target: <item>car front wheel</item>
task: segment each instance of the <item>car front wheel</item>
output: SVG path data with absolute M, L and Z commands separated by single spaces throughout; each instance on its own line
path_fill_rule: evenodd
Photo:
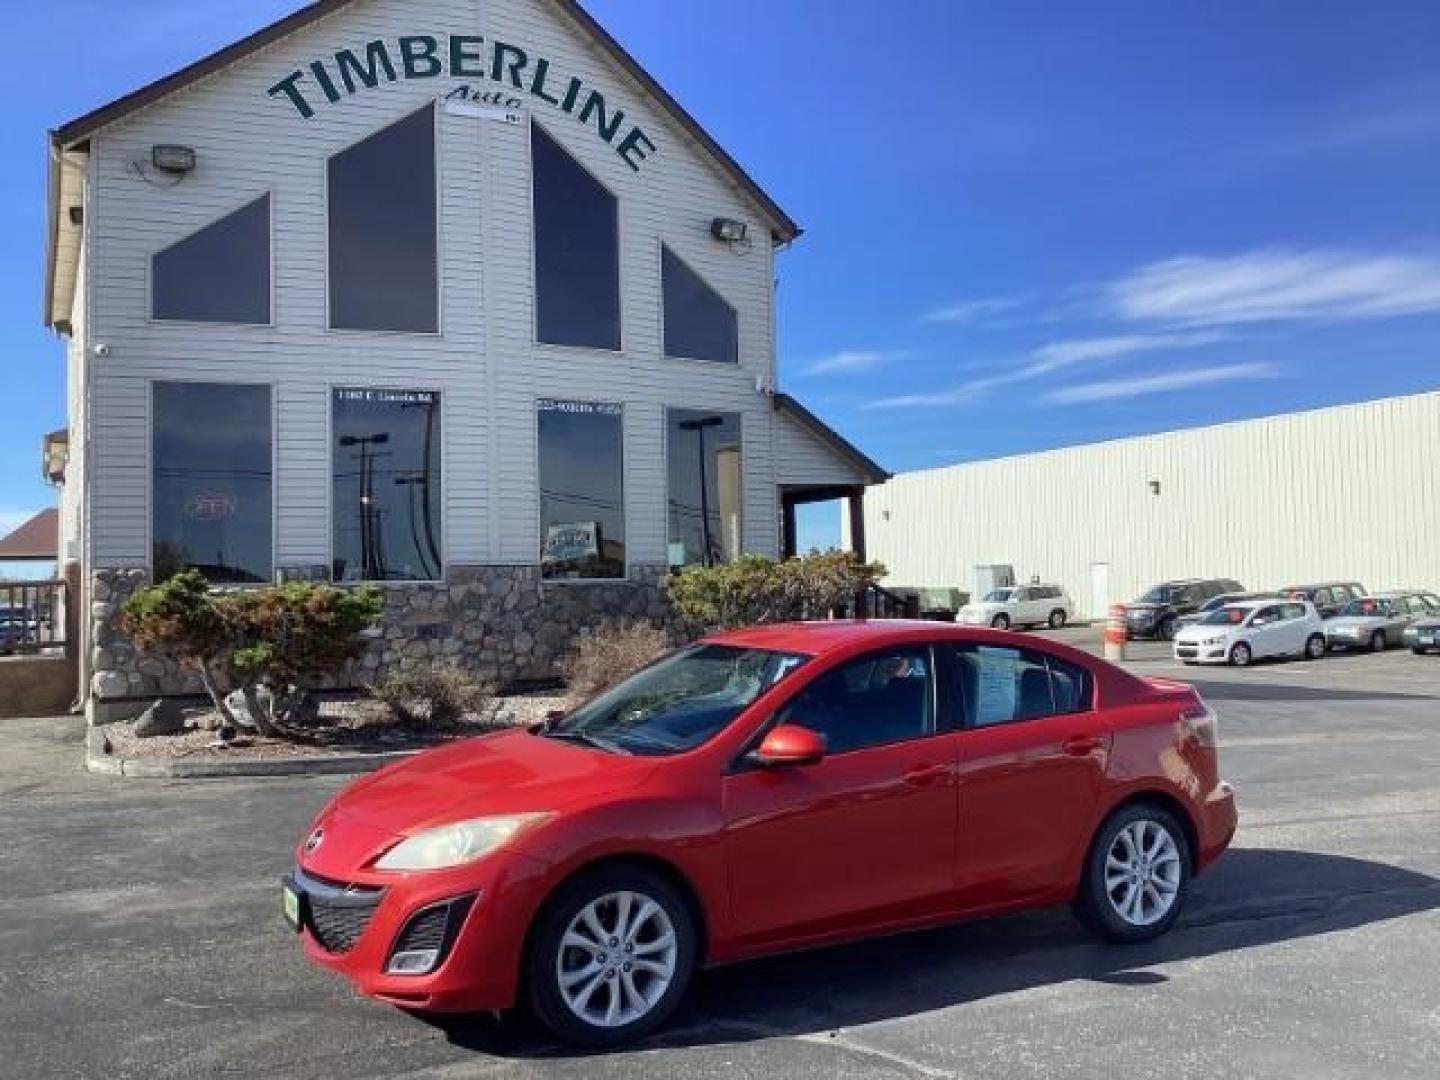
M 1387 646 L 1387 640 L 1385 635 L 1382 631 L 1378 631 L 1372 635 L 1370 642 L 1370 649 L 1374 652 L 1382 652 L 1386 650 Z
M 538 1018 L 557 1037 L 572 1044 L 597 1047 L 619 1046 L 642 1038 L 665 1023 L 682 998 L 696 964 L 696 927 L 689 905 L 663 877 L 643 868 L 615 866 L 588 873 L 564 886 L 543 912 L 532 935 L 527 967 L 531 1003 Z
M 1323 635 L 1314 634 L 1307 641 L 1304 652 L 1305 659 L 1315 660 L 1323 658 L 1327 651 L 1327 643 Z
M 1237 667 L 1246 667 L 1251 664 L 1253 657 L 1251 648 L 1247 644 L 1243 643 L 1238 643 L 1231 649 L 1230 656 L 1230 663 Z
M 1067 613 L 1062 609 L 1057 609 L 1049 615 L 1048 625 L 1053 629 L 1060 629 L 1064 627 L 1067 621 Z
M 1122 808 L 1102 826 L 1087 860 L 1085 874 L 1075 906 L 1080 919 L 1094 932 L 1116 942 L 1137 942 L 1150 940 L 1166 932 L 1179 916 L 1188 892 L 1191 870 L 1191 855 L 1186 834 L 1174 816 L 1160 806 L 1144 803 Z
M 1011 621 L 1008 615 L 1002 613 L 995 616 L 992 620 L 991 625 L 994 629 L 1001 630 L 1008 630 L 1011 625 Z

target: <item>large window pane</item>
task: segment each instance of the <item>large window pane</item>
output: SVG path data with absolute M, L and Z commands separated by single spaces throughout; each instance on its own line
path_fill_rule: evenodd
M 329 159 L 328 170 L 330 326 L 341 329 L 438 332 L 437 210 L 434 108 L 432 104 Z
M 211 581 L 229 583 L 263 583 L 272 576 L 272 449 L 271 394 L 270 387 L 192 383 L 155 383 L 152 400 L 152 573 L 158 582 L 190 567 L 202 571 Z
M 732 560 L 740 551 L 742 532 L 742 500 L 741 421 L 738 414 L 677 410 L 667 412 L 669 558 L 670 566 L 714 565 Z
M 622 406 L 614 404 L 542 399 L 538 407 L 538 447 L 541 517 L 541 566 L 545 578 L 622 578 L 625 574 L 625 527 L 623 497 L 623 431 Z
M 183 321 L 265 325 L 271 321 L 270 196 L 266 195 L 154 255 L 152 262 L 151 302 L 153 319 Z
M 443 578 L 443 507 L 440 396 L 434 392 L 364 389 L 336 389 L 332 396 L 332 573 L 336 581 L 423 581 Z
M 532 151 L 537 332 L 539 342 L 615 350 L 620 350 L 618 201 L 537 124 L 532 124 Z
M 667 247 L 662 247 L 662 276 L 663 280 L 665 353 L 671 357 L 738 363 L 738 318 L 735 310 L 693 270 Z

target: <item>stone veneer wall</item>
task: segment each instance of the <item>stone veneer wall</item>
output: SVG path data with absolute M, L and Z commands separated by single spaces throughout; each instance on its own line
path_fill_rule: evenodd
M 642 618 L 665 626 L 678 642 L 687 632 L 662 590 L 665 566 L 632 566 L 629 580 L 608 582 L 542 581 L 539 566 L 451 566 L 445 583 L 382 585 L 387 607 L 365 656 L 336 685 L 351 686 L 369 681 L 382 671 L 407 662 L 450 660 L 497 685 L 556 677 L 556 662 L 570 652 L 578 638 L 604 621 L 620 618 Z M 96 570 L 91 579 L 92 717 L 104 722 L 138 713 L 153 697 L 203 694 L 197 678 L 172 663 L 139 654 L 119 627 L 122 604 L 149 579 L 144 569 Z M 283 580 L 327 580 L 324 566 L 288 567 L 279 571 Z

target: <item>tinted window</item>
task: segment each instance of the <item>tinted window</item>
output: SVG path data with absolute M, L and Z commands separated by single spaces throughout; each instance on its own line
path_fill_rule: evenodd
M 1089 708 L 1090 690 L 1088 673 L 1079 667 L 1036 652 L 1006 647 L 974 646 L 960 649 L 954 654 L 963 713 L 972 727 L 984 727 L 1066 713 L 1083 711 Z
M 154 319 L 243 324 L 269 324 L 271 317 L 270 196 L 266 195 L 160 252 L 152 258 L 151 312 Z
M 329 159 L 328 174 L 330 326 L 342 329 L 422 332 L 438 332 L 438 286 L 436 181 L 434 108 L 432 104 Z
M 682 260 L 667 247 L 662 247 L 662 271 L 664 303 L 665 352 L 666 356 L 738 363 L 738 317 L 735 309 L 729 304 Z
M 669 561 L 671 566 L 712 565 L 729 561 L 739 554 L 742 535 L 742 491 L 741 422 L 739 414 L 715 413 L 676 409 L 667 411 L 668 509 Z
M 618 201 L 536 123 L 531 125 L 537 325 L 537 339 L 543 343 L 620 350 Z
M 1282 609 L 1284 618 L 1288 620 L 1301 619 L 1305 617 L 1306 613 L 1304 606 L 1297 604 L 1286 604 Z
M 152 513 L 153 575 L 159 582 L 186 568 L 198 569 L 211 581 L 227 583 L 264 583 L 272 576 L 272 457 L 271 394 L 270 387 L 195 383 L 155 383 L 152 401 Z
M 824 736 L 831 754 L 922 737 L 933 730 L 933 692 L 928 648 L 908 648 L 879 653 L 847 663 L 815 680 L 781 710 L 777 722 L 803 726 Z
M 547 578 L 619 578 L 625 575 L 625 526 L 623 496 L 623 426 L 621 405 L 542 399 L 539 404 L 538 427 L 542 575 Z
M 441 421 L 439 395 L 431 392 L 366 389 L 336 389 L 332 399 L 332 570 L 336 581 L 437 580 L 443 576 Z

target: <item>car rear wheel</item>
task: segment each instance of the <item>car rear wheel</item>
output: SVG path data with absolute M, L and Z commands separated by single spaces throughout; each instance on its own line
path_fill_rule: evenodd
M 643 868 L 618 866 L 589 873 L 564 886 L 542 913 L 532 935 L 526 966 L 531 1004 L 539 1020 L 557 1037 L 572 1044 L 600 1047 L 617 1046 L 638 1040 L 664 1024 L 684 994 L 694 968 L 697 937 L 694 918 L 685 899 L 661 876 Z
M 1064 627 L 1067 621 L 1067 613 L 1062 609 L 1057 609 L 1050 614 L 1048 624 L 1051 629 L 1059 629 Z
M 1387 647 L 1387 641 L 1383 631 L 1377 631 L 1372 636 L 1369 643 L 1371 651 L 1376 652 L 1383 652 Z
M 1314 634 L 1307 640 L 1304 652 L 1304 658 L 1311 660 L 1323 659 L 1327 651 L 1327 645 L 1325 637 L 1320 634 Z
M 1166 932 L 1179 916 L 1190 887 L 1191 855 L 1186 833 L 1172 813 L 1157 805 L 1142 803 L 1125 807 L 1108 819 L 1098 834 L 1087 861 L 1085 874 L 1075 906 L 1078 917 L 1095 933 L 1115 942 L 1148 941 Z
M 1253 655 L 1251 648 L 1245 643 L 1241 642 L 1232 647 L 1229 658 L 1232 665 L 1238 667 L 1247 667 L 1252 663 Z
M 1011 621 L 1008 615 L 1003 613 L 995 615 L 990 624 L 994 629 L 1001 630 L 1008 630 L 1011 625 Z

